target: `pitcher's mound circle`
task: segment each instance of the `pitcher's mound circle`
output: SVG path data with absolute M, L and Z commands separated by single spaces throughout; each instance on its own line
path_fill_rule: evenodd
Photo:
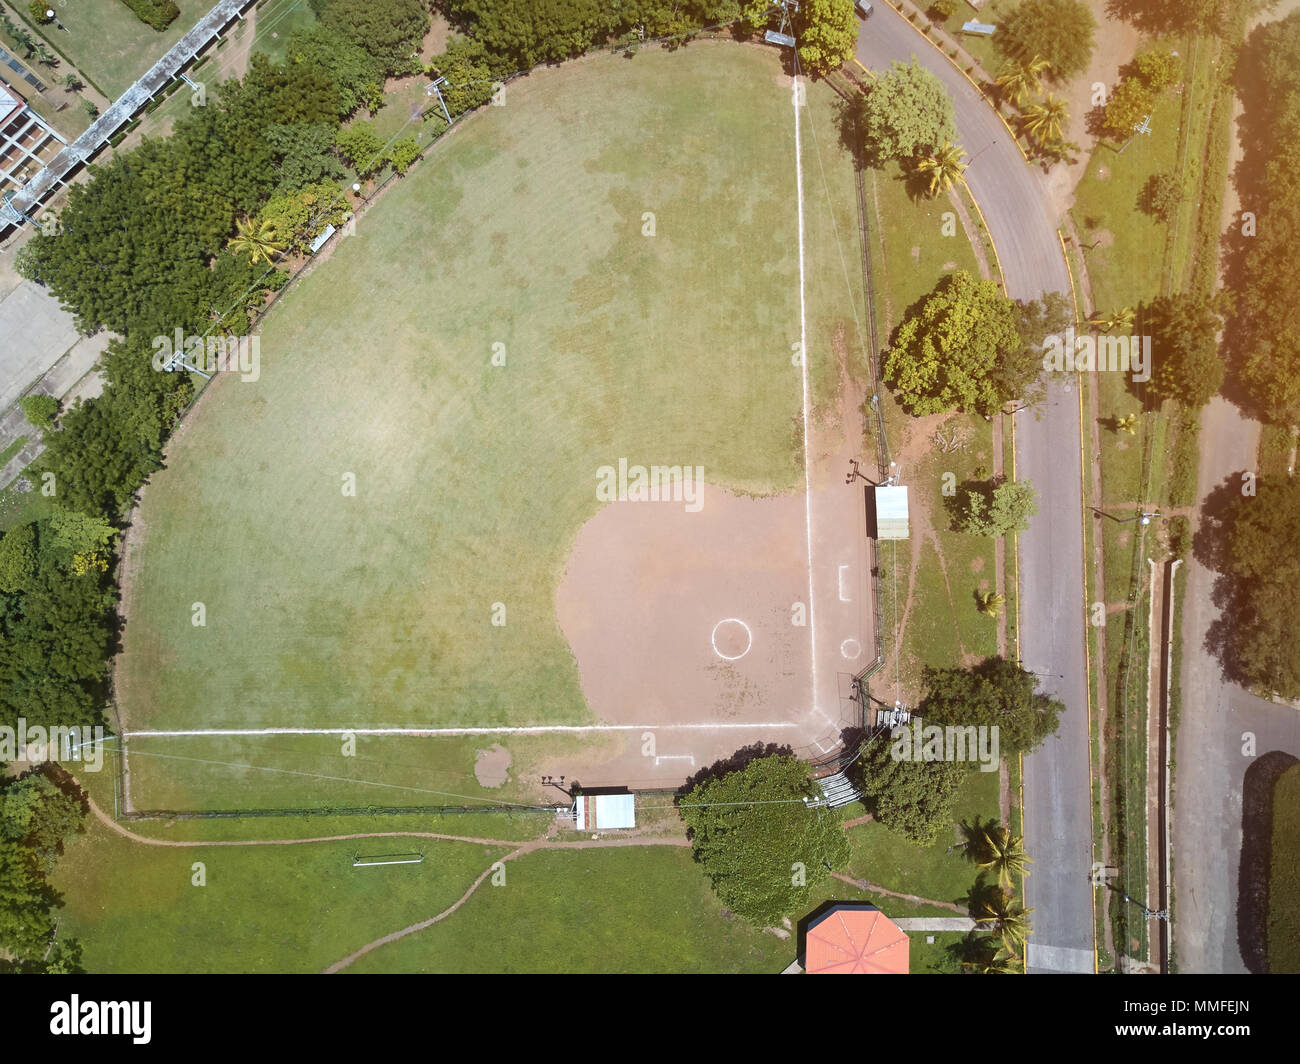
M 861 644 L 856 640 L 851 638 L 843 641 L 841 645 L 841 653 L 844 658 L 848 660 L 856 660 L 861 654 L 862 649 Z
M 714 651 L 722 659 L 732 661 L 742 658 L 748 653 L 752 645 L 752 632 L 744 622 L 735 618 L 729 618 L 718 622 L 714 627 L 711 638 Z

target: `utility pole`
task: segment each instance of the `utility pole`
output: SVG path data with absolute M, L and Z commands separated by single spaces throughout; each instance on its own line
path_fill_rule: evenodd
M 452 125 L 452 119 L 439 87 L 447 82 L 446 76 L 441 76 L 426 86 L 426 96 L 435 95 L 444 113 L 448 126 Z

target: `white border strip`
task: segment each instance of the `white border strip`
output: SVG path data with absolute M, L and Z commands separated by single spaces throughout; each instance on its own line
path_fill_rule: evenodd
M 132 730 L 122 734 L 127 738 L 229 737 L 291 735 L 423 736 L 427 737 L 467 735 L 574 733 L 681 730 L 729 730 L 782 729 L 799 727 L 795 722 L 776 722 L 730 723 L 653 723 L 635 725 L 591 725 L 579 726 L 557 725 L 546 726 L 435 728 L 274 728 L 243 729 L 231 728 L 179 730 Z

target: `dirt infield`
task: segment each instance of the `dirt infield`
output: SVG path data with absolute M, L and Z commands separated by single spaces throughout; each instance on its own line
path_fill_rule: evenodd
M 587 785 L 671 786 L 705 766 L 753 742 L 778 743 L 810 756 L 834 747 L 839 727 L 813 708 L 812 640 L 807 607 L 809 592 L 805 500 L 802 494 L 761 499 L 741 498 L 709 484 L 700 512 L 688 512 L 681 504 L 625 501 L 607 505 L 580 530 L 556 597 L 557 617 L 578 661 L 584 695 L 591 709 L 607 724 L 658 723 L 654 733 L 627 733 L 614 760 L 578 766 L 567 761 L 563 771 Z

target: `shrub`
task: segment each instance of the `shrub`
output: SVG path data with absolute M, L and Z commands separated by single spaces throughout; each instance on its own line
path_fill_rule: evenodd
M 55 397 L 42 394 L 32 394 L 19 399 L 19 404 L 29 423 L 34 427 L 43 429 L 51 427 L 58 412 L 59 403 Z
M 172 0 L 122 0 L 133 12 L 139 19 L 159 31 L 163 30 L 179 16 L 180 10 Z
M 933 0 L 927 11 L 928 16 L 938 22 L 944 22 L 958 11 L 958 0 Z
M 39 24 L 48 24 L 53 21 L 53 16 L 46 13 L 51 10 L 50 5 L 44 0 L 32 0 L 29 4 L 29 11 L 32 18 Z
M 1189 519 L 1183 515 L 1171 519 L 1169 523 L 1168 536 L 1168 544 L 1171 557 L 1175 559 L 1185 558 L 1189 552 L 1192 541 L 1191 528 Z
M 1173 173 L 1162 172 L 1151 175 L 1146 182 L 1139 196 L 1139 208 L 1145 213 L 1165 222 L 1169 222 L 1175 214 L 1183 196 L 1182 182 Z
M 1154 50 L 1138 54 L 1132 62 L 1130 70 L 1132 74 L 1145 84 L 1151 91 L 1158 94 L 1175 85 L 1181 77 L 1182 73 L 1181 61 L 1168 50 Z

